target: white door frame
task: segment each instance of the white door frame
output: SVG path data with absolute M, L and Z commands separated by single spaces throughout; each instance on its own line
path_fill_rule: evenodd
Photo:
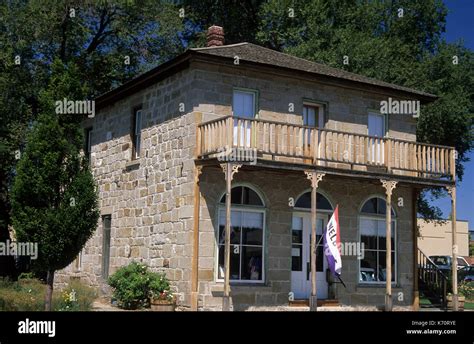
M 310 262 L 310 245 L 311 223 L 311 213 L 304 211 L 294 211 L 291 217 L 301 217 L 303 221 L 302 227 L 303 231 L 302 236 L 303 245 L 302 262 L 302 271 L 291 271 L 291 291 L 293 294 L 295 299 L 308 299 L 311 293 L 311 281 Z M 316 274 L 317 280 L 317 293 L 318 299 L 328 299 L 328 284 L 326 276 L 327 262 L 324 255 L 319 259 L 323 259 L 323 271 Z M 322 235 L 329 219 L 329 214 L 317 212 L 317 222 L 322 219 L 323 223 L 323 227 L 317 226 L 317 234 Z M 320 245 L 323 246 L 323 240 L 321 240 Z

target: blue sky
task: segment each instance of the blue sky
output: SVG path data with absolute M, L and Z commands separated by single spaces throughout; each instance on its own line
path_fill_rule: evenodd
M 454 42 L 460 39 L 464 39 L 464 45 L 474 51 L 474 0 L 443 0 L 449 10 L 447 18 L 446 32 L 443 37 L 449 42 Z M 457 193 L 457 218 L 463 220 L 469 220 L 469 229 L 474 230 L 474 153 L 472 150 L 469 155 L 470 161 L 464 165 L 465 171 L 462 182 L 458 184 Z M 439 206 L 443 211 L 445 218 L 449 215 L 451 207 L 450 198 L 446 198 L 435 201 L 434 204 Z

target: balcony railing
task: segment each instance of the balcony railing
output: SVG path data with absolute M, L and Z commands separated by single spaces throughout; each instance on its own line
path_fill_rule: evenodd
M 224 152 L 229 148 L 257 150 L 260 159 L 267 159 L 347 169 L 369 170 L 382 168 L 389 172 L 418 177 L 433 178 L 446 177 L 452 179 L 455 174 L 454 147 L 426 144 L 385 137 L 378 137 L 299 125 L 256 119 L 239 118 L 234 116 L 228 116 L 207 122 L 199 124 L 197 130 L 197 151 L 200 158 L 211 157 Z

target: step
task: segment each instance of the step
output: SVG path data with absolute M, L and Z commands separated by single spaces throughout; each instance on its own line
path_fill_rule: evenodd
M 317 306 L 320 307 L 336 307 L 340 306 L 338 300 L 334 299 L 327 299 L 323 300 L 318 300 L 317 302 Z M 307 299 L 299 299 L 297 300 L 289 301 L 289 306 L 292 307 L 309 307 L 309 300 Z

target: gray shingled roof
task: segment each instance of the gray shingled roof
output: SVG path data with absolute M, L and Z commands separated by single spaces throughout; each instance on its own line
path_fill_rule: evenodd
M 323 64 L 317 63 L 276 51 L 250 43 L 239 43 L 237 44 L 203 48 L 197 48 L 189 49 L 195 52 L 201 54 L 218 56 L 232 59 L 237 55 L 240 61 L 247 61 L 271 66 L 275 66 L 327 76 L 376 86 L 383 87 L 415 94 L 430 98 L 437 99 L 435 95 L 409 88 L 367 77 L 328 66 Z

